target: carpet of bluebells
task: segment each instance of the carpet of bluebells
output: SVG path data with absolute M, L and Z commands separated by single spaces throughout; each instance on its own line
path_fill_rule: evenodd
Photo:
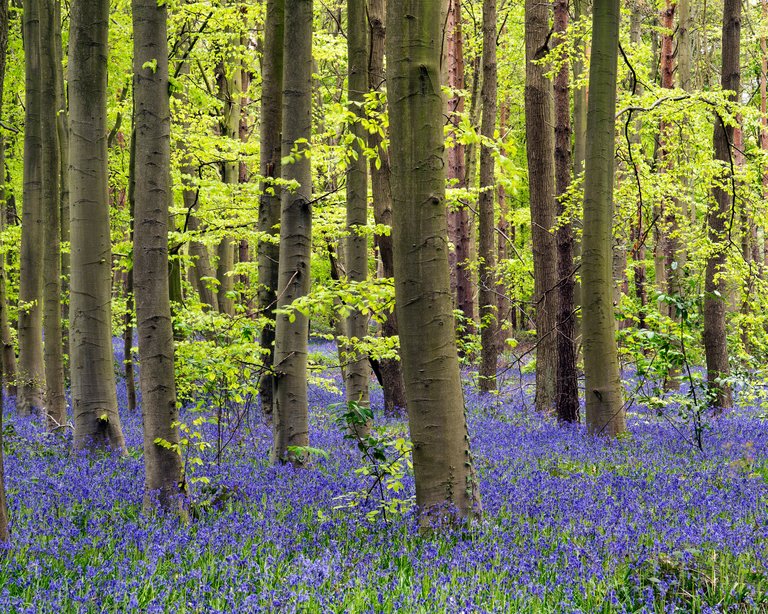
M 125 411 L 125 388 L 120 384 L 121 414 L 130 452 L 127 456 L 74 454 L 66 437 L 48 435 L 36 422 L 16 417 L 12 404 L 6 406 L 6 476 L 14 544 L 2 554 L 0 565 L 0 612 L 675 612 L 768 611 L 766 568 L 768 525 L 768 428 L 758 409 L 741 409 L 709 421 L 702 453 L 685 442 L 683 427 L 636 407 L 630 412 L 630 435 L 617 441 L 590 438 L 581 427 L 563 427 L 531 410 L 530 385 L 511 377 L 499 397 L 481 397 L 468 382 L 465 395 L 484 513 L 471 527 L 420 535 L 414 511 L 388 520 L 367 518 L 363 509 L 336 509 L 345 494 L 365 487 L 367 478 L 354 471 L 361 466 L 360 453 L 333 419 L 329 407 L 341 400 L 339 392 L 311 386 L 311 446 L 327 451 L 304 470 L 268 465 L 270 430 L 256 418 L 231 441 L 217 464 L 211 449 L 195 474 L 209 479 L 193 485 L 193 518 L 186 524 L 175 518 L 142 512 L 141 416 Z M 399 437 L 406 431 L 403 419 L 377 417 L 377 432 Z M 414 481 L 406 476 L 403 491 L 392 496 L 411 497 Z M 381 407 L 381 391 L 373 387 L 373 407 Z

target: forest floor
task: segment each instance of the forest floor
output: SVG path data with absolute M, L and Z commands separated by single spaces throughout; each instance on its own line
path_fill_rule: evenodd
M 16 417 L 13 406 L 6 406 L 5 453 L 13 545 L 0 560 L 0 612 L 683 612 L 768 612 L 768 429 L 759 409 L 742 408 L 708 421 L 701 452 L 686 442 L 686 427 L 634 406 L 629 419 L 630 434 L 614 442 L 587 436 L 582 427 L 563 427 L 533 412 L 529 389 L 511 375 L 499 397 L 481 397 L 468 385 L 466 395 L 473 450 L 482 492 L 483 517 L 464 529 L 419 536 L 414 511 L 370 517 L 380 495 L 363 500 L 373 478 L 362 473 L 361 454 L 333 418 L 331 406 L 344 398 L 338 391 L 312 384 L 311 444 L 318 449 L 308 470 L 269 466 L 270 430 L 252 415 L 249 428 L 241 427 L 215 463 L 218 440 L 215 425 L 203 424 L 204 437 L 213 444 L 189 470 L 194 483 L 191 521 L 142 513 L 141 416 L 126 412 L 124 382 L 119 394 L 129 455 L 73 454 L 65 437 L 47 435 L 36 422 Z M 385 494 L 391 508 L 409 508 L 413 494 L 413 479 L 391 477 Z M 385 443 L 407 437 L 405 420 L 377 418 L 375 432 Z M 339 385 L 336 369 L 325 374 L 329 385 Z M 381 407 L 381 392 L 373 389 L 373 407 Z M 186 415 L 192 433 L 197 415 Z

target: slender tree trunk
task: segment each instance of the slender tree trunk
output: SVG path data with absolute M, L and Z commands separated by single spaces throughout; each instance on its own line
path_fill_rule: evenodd
M 279 237 L 280 207 L 280 193 L 272 181 L 281 176 L 282 81 L 283 74 L 284 0 L 268 0 L 266 17 L 262 66 L 262 88 L 260 134 L 260 173 L 263 178 L 262 193 L 259 203 L 259 232 L 271 235 L 272 241 L 260 240 L 257 250 L 259 286 L 258 297 L 259 311 L 269 322 L 262 328 L 260 342 L 264 356 L 265 367 L 272 370 L 274 363 L 275 308 L 277 301 L 279 245 L 276 241 Z M 262 376 L 259 386 L 262 410 L 270 420 L 273 413 L 273 391 L 274 383 L 271 371 L 267 370 Z
M 555 224 L 554 148 L 552 83 L 545 75 L 548 68 L 537 62 L 547 54 L 550 37 L 549 6 L 537 0 L 526 0 L 525 5 L 526 71 L 525 100 L 525 112 L 532 234 L 537 336 L 536 369 L 536 407 L 538 411 L 548 412 L 554 409 L 557 377 L 557 336 L 556 332 L 557 314 L 557 247 L 553 231 Z
M 620 13 L 620 0 L 595 0 L 593 11 L 593 38 L 589 80 L 587 131 L 590 137 L 587 143 L 585 167 L 583 256 L 582 271 L 584 310 L 582 318 L 583 326 L 587 426 L 591 433 L 616 436 L 625 430 L 625 413 L 623 404 L 615 330 L 615 318 L 612 300 L 612 236 L 615 120 L 618 44 Z
M 479 371 L 479 386 L 481 391 L 490 391 L 496 389 L 496 374 L 498 358 L 496 293 L 495 272 L 496 263 L 495 250 L 495 164 L 492 147 L 485 141 L 481 146 L 480 159 L 479 232 L 479 299 L 481 322 L 481 361 Z M 497 106 L 497 65 L 496 61 L 497 27 L 496 0 L 483 0 L 483 53 L 482 60 L 483 78 L 481 91 L 482 103 L 482 116 L 481 135 L 489 140 L 493 140 L 495 130 Z
M 312 220 L 312 181 L 310 160 L 307 154 L 312 124 L 312 29 L 313 23 L 312 0 L 293 0 L 285 5 L 283 106 L 282 156 L 286 157 L 296 150 L 293 162 L 282 167 L 283 179 L 296 182 L 298 186 L 295 191 L 284 190 L 281 201 L 278 300 L 278 308 L 288 307 L 296 299 L 308 294 L 310 287 L 311 232 Z M 292 452 L 289 448 L 307 446 L 309 441 L 307 383 L 308 318 L 300 312 L 291 316 L 281 315 L 276 316 L 274 366 L 273 462 L 291 461 L 297 464 L 302 462 L 303 455 Z
M 387 77 L 390 105 L 390 123 L 392 159 L 393 227 L 396 300 L 413 454 L 417 502 L 427 527 L 430 519 L 452 513 L 445 506 L 450 506 L 460 518 L 479 512 L 479 492 L 470 450 L 457 352 L 451 296 L 445 204 L 445 185 L 442 98 L 440 87 L 440 52 L 441 30 L 440 3 L 388 0 Z
M 71 282 L 70 325 L 72 400 L 75 426 L 74 445 L 76 449 L 107 446 L 123 450 L 125 446 L 117 405 L 112 346 L 111 315 L 111 251 L 108 188 L 108 166 L 106 116 L 109 0 L 74 0 L 71 6 L 69 49 L 70 140 L 71 238 Z
M 0 359 L 0 543 L 10 543 L 8 512 L 6 498 L 4 474 L 3 416 L 5 407 L 4 396 L 6 371 L 4 371 L 7 361 L 4 355 Z M 8 25 L 9 21 L 8 0 L 0 0 L 0 120 L 2 115 L 5 71 L 8 42 Z M 2 135 L 0 133 L 0 232 L 4 231 L 6 201 L 5 190 L 5 176 L 4 143 Z M 0 317 L 6 315 L 5 277 L 4 258 L 0 256 Z M 5 327 L 0 332 L 4 335 Z M 5 343 L 4 337 L 1 342 Z
M 44 394 L 45 384 L 42 337 L 43 285 L 43 259 L 44 237 L 42 180 L 42 142 L 41 119 L 42 107 L 40 83 L 40 21 L 39 0 L 25 0 L 23 23 L 25 54 L 25 120 L 24 143 L 24 173 L 20 270 L 18 329 L 19 348 L 17 409 L 21 415 L 42 414 L 44 406 Z
M 768 40 L 764 34 L 760 39 L 761 53 L 760 94 L 761 121 L 760 140 L 760 146 L 763 151 L 768 151 Z M 768 268 L 768 250 L 766 244 L 768 241 L 768 234 L 764 227 L 763 254 L 761 274 L 765 278 L 765 273 Z M 765 165 L 762 170 L 762 192 L 764 200 L 768 200 L 768 165 Z M 762 17 L 764 21 L 768 20 L 768 0 L 762 0 L 761 5 Z
M 563 218 L 567 215 L 565 199 L 571 184 L 572 161 L 571 156 L 570 92 L 568 65 L 564 63 L 555 77 L 554 84 L 555 118 L 555 168 L 559 223 L 557 231 L 558 274 L 557 359 L 557 375 L 555 403 L 558 419 L 563 422 L 579 422 L 579 405 L 576 357 L 575 328 L 573 232 L 572 222 Z M 556 0 L 554 11 L 554 26 L 560 44 L 567 44 L 564 37 L 568 26 L 568 0 Z
M 587 138 L 586 127 L 587 103 L 587 88 L 583 86 L 573 90 L 573 171 L 574 177 L 579 177 L 584 171 Z M 580 332 L 581 310 L 582 303 L 581 282 L 576 282 L 574 286 L 574 306 L 577 311 L 575 318 L 575 338 L 579 338 Z M 586 44 L 582 39 L 578 44 L 577 49 L 578 53 L 573 65 L 574 82 L 580 80 L 585 70 L 584 63 L 580 55 L 585 50 Z M 581 18 L 587 15 L 586 0 L 574 0 L 574 6 L 576 17 Z M 576 265 L 581 259 L 581 241 L 574 239 L 574 259 Z
M 347 278 L 353 282 L 366 282 L 368 274 L 368 237 L 365 229 L 367 225 L 367 195 L 368 191 L 367 162 L 362 151 L 368 131 L 359 123 L 354 123 L 349 130 L 358 139 L 351 146 L 356 155 L 347 172 L 346 194 L 347 198 L 347 231 L 346 252 Z M 369 31 L 366 12 L 366 0 L 348 0 L 347 7 L 348 25 L 347 32 L 348 54 L 348 96 L 350 112 L 362 120 L 365 116 L 363 104 L 369 88 L 368 79 L 368 37 Z M 370 368 L 367 355 L 354 347 L 355 339 L 362 340 L 367 334 L 367 316 L 355 310 L 347 320 L 347 334 L 352 340 L 349 348 L 345 382 L 346 400 L 364 406 L 369 406 L 369 390 Z M 361 429 L 360 435 L 367 435 L 367 429 Z
M 726 280 L 724 276 L 727 250 L 727 222 L 732 204 L 730 187 L 732 179 L 729 166 L 734 129 L 732 125 L 726 126 L 718 116 L 715 120 L 714 139 L 715 160 L 722 162 L 721 180 L 726 188 L 714 187 L 713 192 L 717 204 L 709 209 L 707 217 L 709 239 L 714 250 L 707 262 L 705 275 L 704 318 L 703 339 L 706 357 L 708 386 L 711 394 L 711 404 L 718 409 L 730 408 L 733 402 L 731 387 L 721 380 L 729 375 L 726 322 L 726 307 L 725 298 L 727 294 Z M 729 100 L 735 101 L 740 88 L 740 66 L 739 62 L 740 40 L 741 2 L 737 0 L 725 0 L 723 9 L 721 85 L 723 89 L 733 92 Z
M 505 286 L 503 278 L 500 274 L 497 278 L 496 294 L 497 316 L 499 321 L 497 342 L 499 347 L 499 352 L 503 355 L 506 342 L 509 337 L 509 329 L 512 325 L 512 320 L 516 312 L 516 307 L 512 305 L 508 295 L 510 289 Z M 500 182 L 497 189 L 497 194 L 499 209 L 499 217 L 497 239 L 497 262 L 501 263 L 508 258 L 508 243 L 511 239 L 509 235 L 510 231 L 510 226 L 508 218 L 509 214 L 506 190 Z M 501 148 L 503 155 L 505 151 L 504 143 L 509 117 L 509 101 L 503 101 L 500 106 L 499 113 L 499 125 L 502 142 Z M 510 319 L 509 327 L 505 324 Z
M 55 0 L 40 0 L 40 22 L 41 66 L 40 79 L 42 100 L 46 102 L 41 107 L 41 129 L 44 136 L 42 150 L 42 168 L 43 202 L 46 220 L 44 227 L 44 351 L 44 364 L 46 384 L 46 410 L 48 429 L 55 429 L 65 424 L 67 417 L 67 403 L 65 393 L 61 307 L 62 286 L 61 282 L 60 215 L 60 168 L 58 135 L 56 122 L 58 82 L 60 70 L 56 63 L 57 55 L 55 49 L 56 15 Z
M 449 237 L 455 248 L 449 253 L 452 287 L 456 297 L 456 308 L 462 312 L 471 332 L 475 316 L 471 269 L 469 268 L 471 227 L 469 220 L 469 212 L 465 205 L 448 211 L 448 221 Z M 454 90 L 463 90 L 465 86 L 464 71 L 463 35 L 461 25 L 461 0 L 447 0 L 445 19 L 445 40 L 444 65 L 447 75 L 447 85 Z M 454 188 L 467 188 L 465 146 L 457 141 L 447 152 L 447 178 Z M 460 122 L 459 114 L 464 113 L 464 95 L 454 95 L 447 102 L 448 121 L 455 136 Z
M 181 456 L 175 448 L 179 443 L 178 420 L 174 374 L 174 344 L 168 283 L 168 207 L 171 192 L 170 177 L 170 123 L 167 34 L 167 6 L 152 0 L 133 0 L 132 7 L 134 34 L 134 78 L 136 158 L 135 162 L 136 184 L 135 193 L 134 276 L 139 350 L 145 461 L 145 509 L 153 505 L 155 495 L 159 504 L 165 509 L 178 511 L 183 508 L 180 496 L 184 491 Z
M 70 259 L 68 245 L 70 240 L 69 149 L 69 130 L 68 109 L 66 91 L 65 74 L 62 58 L 63 54 L 61 4 L 61 0 L 55 0 L 54 6 L 55 12 L 54 48 L 56 69 L 58 73 L 56 99 L 56 129 L 58 138 L 59 154 L 59 181 L 60 193 L 59 197 L 60 211 L 60 247 L 67 247 L 61 250 L 61 307 L 63 350 L 66 361 L 70 355 L 69 342 L 69 293 Z
M 0 252 L 0 365 L 5 381 L 0 378 L 0 395 L 4 384 L 11 396 L 16 396 L 16 356 L 10 329 L 8 313 L 8 300 L 6 286 L 5 256 Z M 4 83 L 8 41 L 8 0 L 0 0 L 0 120 L 2 120 Z M 2 133 L 0 133 L 0 233 L 4 232 L 6 225 L 7 203 L 5 155 L 5 143 Z M 3 448 L 0 443 L 0 455 Z M 0 424 L 0 438 L 2 429 Z
M 372 159 L 370 166 L 374 221 L 378 225 L 392 226 L 392 197 L 390 181 L 391 169 L 388 152 L 379 133 L 375 132 L 368 137 L 369 147 L 378 153 L 378 163 Z M 370 0 L 368 9 L 371 31 L 371 48 L 369 66 L 369 85 L 373 91 L 382 91 L 386 78 L 384 67 L 386 32 L 385 24 L 386 0 Z M 379 362 L 384 398 L 384 410 L 391 414 L 407 407 L 400 359 L 384 359 Z M 374 240 L 381 264 L 382 278 L 394 278 L 392 235 L 376 234 Z M 381 328 L 382 337 L 391 337 L 399 335 L 396 314 L 392 312 L 386 316 Z

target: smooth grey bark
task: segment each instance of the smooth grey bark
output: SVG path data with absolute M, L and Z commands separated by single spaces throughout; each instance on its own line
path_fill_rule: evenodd
M 312 174 L 308 151 L 312 125 L 312 29 L 313 23 L 312 0 L 293 0 L 285 5 L 282 151 L 283 158 L 292 156 L 292 162 L 282 166 L 282 179 L 298 182 L 295 191 L 283 190 L 281 201 L 278 300 L 278 308 L 288 308 L 294 300 L 308 294 L 310 287 L 311 232 L 312 222 Z M 273 441 L 272 462 L 292 462 L 299 465 L 303 460 L 303 455 L 292 452 L 289 448 L 308 446 L 309 437 L 307 383 L 308 318 L 302 314 L 296 313 L 290 317 L 285 314 L 277 315 L 275 324 Z
M 535 61 L 546 56 L 551 32 L 549 24 L 550 11 L 548 5 L 537 0 L 525 0 L 526 83 L 525 88 L 525 115 L 531 216 L 534 275 L 534 299 L 536 310 L 537 349 L 536 354 L 536 392 L 535 403 L 537 411 L 548 412 L 554 410 L 557 374 L 557 337 L 556 333 L 557 313 L 557 249 L 554 232 L 556 203 L 555 198 L 553 107 L 552 83 L 546 76 L 547 67 Z
M 612 293 L 612 229 L 613 207 L 615 120 L 618 44 L 620 13 L 620 0 L 595 0 L 593 10 L 593 37 L 589 79 L 589 94 L 587 120 L 587 132 L 590 136 L 587 142 L 585 166 L 583 251 L 582 262 L 584 364 L 585 376 L 586 420 L 590 433 L 616 436 L 625 430 L 625 418 L 615 333 L 616 327 Z
M 108 187 L 107 129 L 106 125 L 109 0 L 74 0 L 71 6 L 69 50 L 71 237 L 71 278 L 70 329 L 72 400 L 74 415 L 74 449 L 107 447 L 124 450 L 125 446 L 117 404 L 112 345 L 111 316 L 111 247 Z
M 59 89 L 60 68 L 57 64 L 56 42 L 59 38 L 55 33 L 60 26 L 57 22 L 56 0 L 39 0 L 40 20 L 41 69 L 40 73 L 41 95 L 44 102 L 41 107 L 42 153 L 43 206 L 45 211 L 43 267 L 44 286 L 43 303 L 44 363 L 46 386 L 45 404 L 48 428 L 52 430 L 66 424 L 67 416 L 63 355 L 64 351 L 61 307 L 62 301 L 60 229 L 61 225 L 60 190 L 60 150 L 57 127 L 57 97 Z
M 378 154 L 378 163 L 371 159 L 370 168 L 374 221 L 378 225 L 392 226 L 391 168 L 388 151 L 379 132 L 368 135 L 368 146 Z M 370 0 L 368 8 L 368 16 L 370 23 L 371 47 L 369 65 L 369 85 L 373 91 L 383 91 L 386 78 L 384 66 L 386 34 L 386 0 Z M 384 399 L 384 411 L 391 414 L 405 409 L 407 404 L 400 360 L 391 358 L 381 360 L 378 365 L 381 376 Z M 394 275 L 393 250 L 391 234 L 375 234 L 374 243 L 380 260 L 382 277 L 392 279 Z M 393 312 L 387 315 L 381 327 L 382 337 L 398 336 L 397 315 Z
M 357 140 L 351 145 L 356 157 L 349 162 L 346 185 L 347 206 L 346 273 L 350 282 L 366 282 L 368 274 L 367 196 L 368 190 L 367 160 L 362 152 L 368 131 L 357 121 L 349 128 Z M 361 120 L 365 118 L 364 101 L 369 88 L 368 79 L 368 62 L 369 56 L 368 35 L 369 31 L 366 12 L 366 0 L 347 0 L 348 88 L 349 110 Z M 362 340 L 368 333 L 368 317 L 356 310 L 347 317 L 346 327 L 348 337 L 352 340 L 347 351 L 348 361 L 345 380 L 346 402 L 369 406 L 369 381 L 371 373 L 367 355 L 354 347 L 355 339 Z M 367 429 L 361 429 L 361 435 L 367 434 Z
M 470 450 L 457 352 L 449 269 L 445 201 L 445 180 L 443 126 L 443 101 L 440 85 L 440 52 L 441 40 L 440 3 L 411 0 L 389 0 L 387 18 L 387 80 L 390 115 L 393 209 L 393 235 L 396 301 L 416 486 L 416 501 L 422 513 L 422 527 L 429 528 L 431 519 L 465 518 L 479 513 L 479 491 Z
M 495 270 L 496 263 L 495 242 L 495 160 L 491 145 L 485 141 L 481 144 L 480 159 L 479 233 L 478 253 L 479 257 L 479 303 L 481 327 L 481 359 L 478 376 L 480 390 L 485 392 L 497 389 L 496 376 L 498 356 L 498 341 L 497 337 L 498 317 L 496 306 L 496 293 Z M 497 101 L 497 21 L 496 0 L 483 0 L 483 48 L 482 63 L 483 77 L 481 91 L 482 104 L 481 133 L 485 139 L 493 140 L 496 123 Z
M 713 187 L 716 206 L 710 206 L 707 216 L 708 236 L 714 251 L 707 261 L 705 276 L 705 290 L 703 312 L 704 318 L 703 341 L 705 349 L 708 382 L 711 405 L 718 409 L 730 408 L 733 403 L 732 388 L 723 380 L 729 376 L 726 319 L 726 304 L 727 288 L 724 276 L 728 245 L 728 220 L 733 202 L 730 189 L 731 173 L 729 164 L 731 158 L 730 145 L 733 141 L 734 125 L 725 125 L 719 114 L 715 120 L 713 141 L 714 145 L 715 160 L 721 163 L 721 174 L 719 179 L 726 188 Z M 728 100 L 735 101 L 740 88 L 740 66 L 741 2 L 737 0 L 725 0 L 723 10 L 721 88 L 732 92 Z
M 273 413 L 273 377 L 275 329 L 274 324 L 277 299 L 279 248 L 278 244 L 281 200 L 279 190 L 273 180 L 281 177 L 282 80 L 283 76 L 284 0 L 267 0 L 262 67 L 262 87 L 260 129 L 260 173 L 263 178 L 262 193 L 259 202 L 259 230 L 266 238 L 259 241 L 257 248 L 258 276 L 259 280 L 258 304 L 261 314 L 270 321 L 261 331 L 260 341 L 265 367 L 259 386 L 262 411 L 270 420 Z
M 25 0 L 23 22 L 25 54 L 25 111 L 23 196 L 21 248 L 19 260 L 20 268 L 18 328 L 19 356 L 17 378 L 18 387 L 17 408 L 21 415 L 39 415 L 43 413 L 45 381 L 43 358 L 42 323 L 43 301 L 43 267 L 39 266 L 43 259 L 44 237 L 42 179 L 42 152 L 40 70 L 40 23 L 39 0 Z
M 178 417 L 174 373 L 174 342 L 169 293 L 168 254 L 169 201 L 171 196 L 170 173 L 170 113 L 167 34 L 167 5 L 153 0 L 132 0 L 132 11 L 134 34 L 134 90 L 136 151 L 135 166 L 134 266 L 133 275 L 137 320 L 144 441 L 145 479 L 144 507 L 149 508 L 156 500 L 164 509 L 179 512 L 183 510 L 183 492 L 182 459 L 176 448 L 179 442 Z

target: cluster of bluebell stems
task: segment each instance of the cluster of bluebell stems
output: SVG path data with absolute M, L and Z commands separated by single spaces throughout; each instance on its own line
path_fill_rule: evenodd
M 753 472 L 755 464 L 768 459 L 768 431 L 755 410 L 743 409 L 712 422 L 703 454 L 691 448 L 668 423 L 638 409 L 630 418 L 631 438 L 615 441 L 590 438 L 581 426 L 563 427 L 532 412 L 531 399 L 518 392 L 485 399 L 468 386 L 465 395 L 485 515 L 469 528 L 438 536 L 420 536 L 415 512 L 394 520 L 369 522 L 358 510 L 335 510 L 336 498 L 360 487 L 360 456 L 327 412 L 327 407 L 342 400 L 339 394 L 312 388 L 312 445 L 329 451 L 329 458 L 316 458 L 310 471 L 268 465 L 270 431 L 265 424 L 243 432 L 227 450 L 220 465 L 212 462 L 196 471 L 227 492 L 226 500 L 204 509 L 187 525 L 172 517 L 142 513 L 141 416 L 125 412 L 125 386 L 118 388 L 125 433 L 131 452 L 128 456 L 72 454 L 67 441 L 50 437 L 34 422 L 16 417 L 11 402 L 4 408 L 11 431 L 7 436 L 6 475 L 14 543 L 0 561 L 0 611 L 37 612 L 86 611 L 198 612 L 339 611 L 524 611 L 538 603 L 539 611 L 588 612 L 589 597 L 614 605 L 612 611 L 685 611 L 684 594 L 668 590 L 675 580 L 658 574 L 655 584 L 641 583 L 642 574 L 676 552 L 683 565 L 700 551 L 749 559 L 758 572 L 765 573 L 768 484 Z M 635 587 L 630 596 L 615 581 L 620 568 Z M 744 605 L 759 597 L 757 587 L 745 587 Z M 381 390 L 373 390 L 373 407 L 381 407 Z M 413 479 L 406 479 L 406 493 L 413 492 Z M 721 611 L 716 603 L 701 611 Z M 398 420 L 380 417 L 394 427 Z M 194 497 L 203 497 L 199 483 Z

